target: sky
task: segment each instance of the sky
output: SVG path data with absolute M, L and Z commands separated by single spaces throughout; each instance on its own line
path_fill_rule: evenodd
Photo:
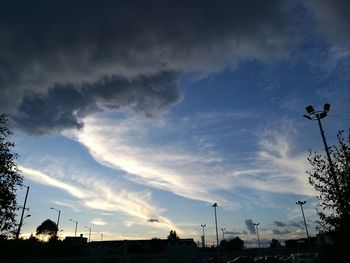
M 310 236 L 315 236 L 317 222 L 315 190 L 308 183 L 308 149 L 323 152 L 322 142 L 317 124 L 302 117 L 308 104 L 322 110 L 324 103 L 331 104 L 329 115 L 322 121 L 329 145 L 336 144 L 336 131 L 349 129 L 350 68 L 349 1 L 332 0 L 314 1 L 232 1 L 226 0 L 178 1 L 166 0 L 136 1 L 1 1 L 0 3 L 0 112 L 8 113 L 16 145 L 15 150 L 20 156 L 17 161 L 26 186 L 30 186 L 26 212 L 21 234 L 28 237 L 46 218 L 56 222 L 60 209 L 59 234 L 61 238 L 74 235 L 77 221 L 77 233 L 87 237 L 91 228 L 91 240 L 101 240 L 166 238 L 172 229 L 181 237 L 200 241 L 204 223 L 207 246 L 214 244 L 216 239 L 213 203 L 217 203 L 217 217 L 220 240 L 240 236 L 248 247 L 258 246 L 254 223 L 259 223 L 259 236 L 264 247 L 274 238 L 280 241 L 306 237 L 300 208 L 295 201 L 305 201 L 304 210 Z M 23 204 L 26 188 L 18 188 L 18 204 Z

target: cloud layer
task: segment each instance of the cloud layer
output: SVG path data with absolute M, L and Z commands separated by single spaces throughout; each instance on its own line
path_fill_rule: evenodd
M 111 182 L 107 183 L 100 178 L 97 181 L 94 177 L 85 175 L 83 178 L 82 176 L 70 177 L 65 174 L 63 178 L 59 178 L 59 168 L 57 167 L 54 172 L 52 171 L 48 174 L 23 166 L 19 166 L 26 179 L 34 181 L 38 183 L 61 189 L 69 193 L 71 196 L 76 198 L 75 207 L 76 207 L 80 201 L 80 204 L 91 209 L 107 212 L 117 213 L 116 212 L 127 214 L 135 219 L 139 219 L 136 223 L 165 229 L 178 229 L 170 220 L 162 216 L 158 211 L 159 209 L 150 201 L 151 197 L 149 193 L 143 192 L 139 193 L 129 191 L 123 188 L 116 192 L 114 188 L 118 188 L 116 184 Z M 106 223 L 102 220 L 98 218 L 92 220 L 91 223 L 97 225 L 102 225 Z M 150 225 L 149 220 L 151 218 L 157 218 L 158 222 Z
M 21 129 L 30 134 L 42 134 L 49 133 L 52 129 L 57 131 L 72 128 L 81 128 L 83 124 L 82 118 L 94 112 L 100 111 L 104 108 L 113 109 L 118 109 L 127 106 L 135 112 L 139 112 L 147 116 L 153 116 L 165 111 L 180 99 L 180 94 L 175 81 L 176 74 L 169 72 L 162 72 L 156 75 L 135 77 L 131 80 L 119 77 L 104 78 L 93 84 L 82 84 L 77 86 L 73 84 L 60 85 L 56 84 L 44 94 L 40 93 L 35 93 L 24 97 L 18 108 L 18 113 L 12 118 Z
M 1 110 L 9 113 L 20 127 L 31 134 L 41 134 L 69 128 L 79 128 L 83 125 L 82 118 L 105 107 L 114 108 L 127 107 L 147 115 L 165 111 L 181 99 L 176 81 L 179 72 L 196 72 L 200 74 L 209 74 L 234 65 L 241 59 L 254 58 L 269 60 L 286 54 L 284 33 L 285 19 L 281 1 L 257 1 L 215 1 L 187 2 L 151 0 L 153 1 L 106 1 L 103 5 L 98 1 L 76 1 L 72 3 L 57 1 L 40 1 L 32 2 L 12 1 L 1 4 L 0 19 L 0 85 L 2 92 L 0 100 Z
M 317 21 L 320 25 L 320 29 L 326 34 L 329 40 L 337 46 L 348 49 L 349 51 L 350 37 L 347 32 L 350 25 L 350 20 L 348 14 L 348 10 L 350 9 L 350 5 L 349 1 L 343 0 L 320 0 L 322 1 L 315 0 L 307 1 L 307 5 L 315 16 Z
M 181 122 L 177 122 L 175 126 L 171 120 L 165 118 L 161 120 L 151 122 L 138 117 L 123 119 L 119 119 L 117 123 L 111 119 L 98 116 L 86 118 L 84 129 L 69 136 L 78 141 L 87 148 L 96 161 L 111 168 L 124 172 L 127 179 L 157 189 L 166 190 L 187 198 L 204 201 L 212 203 L 217 202 L 226 207 L 236 208 L 240 205 L 235 202 L 233 197 L 220 194 L 226 191 L 232 192 L 232 189 L 242 190 L 242 195 L 249 196 L 244 189 L 252 189 L 263 192 L 314 195 L 314 191 L 307 181 L 307 176 L 303 176 L 307 168 L 305 155 L 292 155 L 287 137 L 276 131 L 267 133 L 259 139 L 260 145 L 255 154 L 251 153 L 244 161 L 230 159 L 213 144 L 211 148 L 207 146 L 213 143 L 213 137 L 205 135 L 201 136 L 195 131 L 190 134 L 188 124 L 194 126 L 198 123 L 207 123 L 197 129 L 209 130 L 218 123 L 212 121 L 218 119 L 216 114 L 203 114 Z M 162 140 L 163 135 L 172 137 L 171 141 Z M 229 115 L 231 120 L 238 117 L 235 115 Z M 220 119 L 224 122 L 229 120 Z
M 295 17 L 293 4 L 275 0 L 265 1 L 221 1 L 205 0 L 198 3 L 194 1 L 155 0 L 149 1 L 105 1 L 103 5 L 98 1 L 88 0 L 71 3 L 59 1 L 37 1 L 33 2 L 11 1 L 1 3 L 0 14 L 0 86 L 2 94 L 0 99 L 1 111 L 9 113 L 15 123 L 25 131 L 32 134 L 43 134 L 70 128 L 79 128 L 83 126 L 82 118 L 92 113 L 105 108 L 117 109 L 125 107 L 150 116 L 167 110 L 182 98 L 177 83 L 180 72 L 191 72 L 200 75 L 206 75 L 237 66 L 241 60 L 252 59 L 270 61 L 279 58 L 286 58 L 295 40 L 302 36 L 300 28 L 290 30 L 293 26 Z M 317 22 L 312 29 L 322 32 L 334 43 L 342 47 L 348 48 L 349 38 L 347 32 L 349 21 L 346 11 L 349 5 L 347 1 L 311 1 L 303 5 L 315 18 Z

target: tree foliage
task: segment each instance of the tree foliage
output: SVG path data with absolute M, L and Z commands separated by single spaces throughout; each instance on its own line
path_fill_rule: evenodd
M 179 236 L 178 238 L 177 234 L 175 230 L 171 230 L 170 233 L 167 238 L 169 240 L 173 240 L 174 241 L 179 240 Z
M 230 241 L 224 240 L 223 239 L 220 243 L 220 247 L 224 249 L 229 250 L 238 251 L 243 250 L 244 246 L 244 241 L 239 238 L 240 237 L 236 237 L 229 240 Z
M 15 219 L 17 206 L 16 197 L 16 187 L 21 186 L 23 178 L 19 173 L 19 170 L 15 161 L 17 158 L 19 156 L 11 151 L 15 146 L 13 142 L 8 141 L 8 136 L 10 136 L 14 133 L 8 128 L 8 119 L 6 114 L 0 114 L 0 232 L 8 231 L 14 227 L 16 222 Z
M 310 151 L 309 153 L 308 160 L 312 167 L 311 171 L 308 171 L 310 184 L 319 192 L 317 210 L 321 220 L 318 229 L 321 232 L 335 231 L 336 232 L 345 234 L 345 236 L 349 235 L 349 225 L 350 219 L 349 215 L 350 209 L 350 130 L 347 140 L 344 139 L 344 131 L 339 131 L 337 135 L 338 141 L 338 145 L 329 147 L 330 154 L 334 168 L 334 175 L 332 175 L 332 170 L 326 155 Z M 339 192 L 337 191 L 334 178 L 338 182 Z
M 55 237 L 57 235 L 58 229 L 57 224 L 51 220 L 49 219 L 48 219 L 44 221 L 37 227 L 36 231 L 36 235 L 44 235 L 49 236 L 49 238 Z
M 272 239 L 271 243 L 270 244 L 270 248 L 277 248 L 281 247 L 281 246 L 280 242 L 276 239 Z

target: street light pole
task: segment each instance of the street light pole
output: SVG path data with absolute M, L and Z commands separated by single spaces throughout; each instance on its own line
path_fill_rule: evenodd
M 305 201 L 297 201 L 296 204 L 299 205 L 300 205 L 303 218 L 305 228 L 308 240 L 309 246 L 311 249 L 311 243 L 308 231 L 306 222 L 303 209 L 303 205 L 307 202 Z
M 90 242 L 91 238 L 91 228 L 86 226 L 84 227 L 88 229 L 89 229 L 89 237 L 88 242 Z
M 74 220 L 70 219 L 68 220 L 74 222 L 75 222 L 75 238 L 77 233 L 77 228 L 78 222 Z
M 223 239 L 224 241 L 224 232 L 226 229 L 225 228 L 221 228 Z
M 217 223 L 217 219 L 216 208 L 218 207 L 217 203 L 215 203 L 211 206 L 214 207 L 215 221 L 216 237 L 217 243 L 217 247 L 219 246 L 218 231 Z
M 258 227 L 259 223 L 254 223 L 254 224 L 256 228 L 257 235 L 258 241 L 259 249 L 261 249 L 261 247 L 259 235 Z
M 59 222 L 60 218 L 61 210 L 59 210 L 53 207 L 49 208 L 58 212 L 58 216 L 56 226 L 57 224 L 57 228 L 59 231 Z
M 336 173 L 335 172 L 333 163 L 330 155 L 329 150 L 323 128 L 321 123 L 321 119 L 326 117 L 330 109 L 330 104 L 326 103 L 325 105 L 324 103 L 324 108 L 321 112 L 320 110 L 315 111 L 312 105 L 307 106 L 306 109 L 308 115 L 302 115 L 306 118 L 310 120 L 317 120 L 324 145 L 326 153 L 330 168 L 331 175 L 334 185 L 335 189 L 337 193 L 339 202 L 344 213 L 346 213 L 346 212 L 343 205 L 343 201 L 340 194 L 340 189 L 339 184 L 336 177 Z
M 204 228 L 206 227 L 206 224 L 202 225 L 204 224 L 201 224 L 203 234 L 202 247 L 205 248 L 206 247 L 205 240 L 205 232 Z
M 28 195 L 30 187 L 25 185 L 23 186 L 27 188 L 25 197 L 24 204 L 22 210 L 20 221 L 16 234 L 16 239 L 19 239 L 19 237 L 21 229 L 23 222 L 23 218 L 27 200 Z

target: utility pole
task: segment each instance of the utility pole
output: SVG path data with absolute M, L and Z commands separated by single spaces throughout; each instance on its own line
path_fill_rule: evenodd
M 84 227 L 88 229 L 89 229 L 89 237 L 88 242 L 90 242 L 91 238 L 91 228 L 86 226 Z
M 206 224 L 202 225 L 204 224 L 201 224 L 203 236 L 202 234 L 203 238 L 202 239 L 202 247 L 205 248 L 206 247 L 205 240 L 205 233 L 204 229 L 206 226 Z
M 74 220 L 70 219 L 68 220 L 74 222 L 75 222 L 75 238 L 77 233 L 77 228 L 78 222 Z
M 224 235 L 226 229 L 225 228 L 221 228 L 223 239 L 224 240 L 225 240 Z
M 261 249 L 260 239 L 259 236 L 258 227 L 259 223 L 254 223 L 254 224 L 256 228 L 257 235 L 258 241 L 259 249 Z
M 57 224 L 57 228 L 59 231 L 59 222 L 60 218 L 61 210 L 59 210 L 53 207 L 49 208 L 58 212 L 58 216 L 56 226 Z
M 305 201 L 297 201 L 296 204 L 299 205 L 300 205 L 303 218 L 305 228 L 307 236 L 310 249 L 312 248 L 310 239 L 308 231 L 306 222 L 303 209 L 303 205 L 307 202 Z
M 16 240 L 20 238 L 19 237 L 21 229 L 23 222 L 23 220 L 24 212 L 26 208 L 26 204 L 29 191 L 30 186 L 29 188 L 29 186 L 24 186 L 27 188 L 25 197 L 24 204 L 22 210 L 20 221 L 16 234 Z
M 333 181 L 335 190 L 337 194 L 337 198 L 339 202 L 341 209 L 344 214 L 348 214 L 348 211 L 346 211 L 341 193 L 339 184 L 336 177 L 336 173 L 335 172 L 333 163 L 329 152 L 329 147 L 328 147 L 326 139 L 322 125 L 321 120 L 327 116 L 330 109 L 330 104 L 326 103 L 324 106 L 323 110 L 315 110 L 312 105 L 307 106 L 306 109 L 308 115 L 303 115 L 306 119 L 311 120 L 317 120 L 321 135 L 325 149 L 329 165 L 331 177 Z
M 214 207 L 215 221 L 216 236 L 217 244 L 217 248 L 219 245 L 218 232 L 217 223 L 217 219 L 216 208 L 218 207 L 217 203 L 215 203 L 211 206 Z

